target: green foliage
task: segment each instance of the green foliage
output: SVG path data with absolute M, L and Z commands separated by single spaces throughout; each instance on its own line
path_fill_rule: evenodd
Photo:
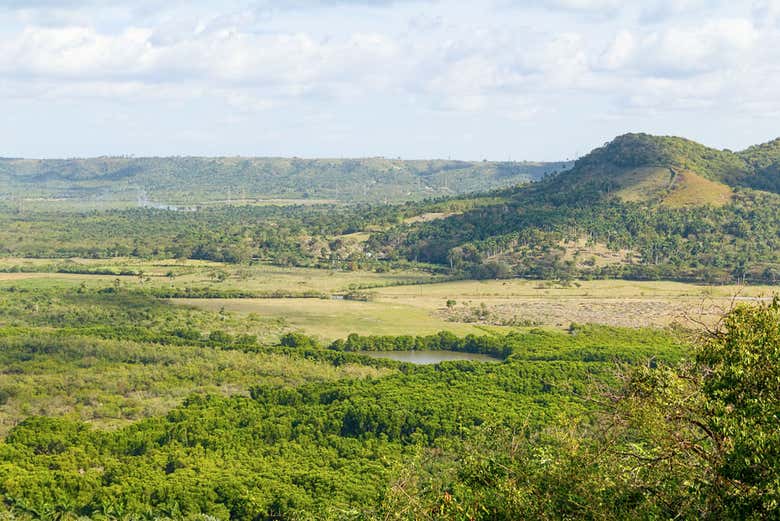
M 226 314 L 199 312 L 167 304 L 145 294 L 50 289 L 0 293 L 0 363 L 5 369 L 0 388 L 9 390 L 6 404 L 0 406 L 2 418 L 18 422 L 0 444 L 0 497 L 17 519 L 84 516 L 95 519 L 146 517 L 193 519 L 206 515 L 221 519 L 355 519 L 376 516 L 394 476 L 420 451 L 441 450 L 479 434 L 482 425 L 530 425 L 536 429 L 564 413 L 589 417 L 588 390 L 591 381 L 610 382 L 615 361 L 635 361 L 651 355 L 673 362 L 687 349 L 669 332 L 576 326 L 567 332 L 537 330 L 503 336 L 460 338 L 445 332 L 427 337 L 361 337 L 354 334 L 326 349 L 299 332 L 283 336 L 278 347 L 242 340 L 241 323 Z M 432 367 L 365 358 L 361 350 L 387 347 L 457 349 L 508 354 L 504 363 L 445 362 Z M 94 425 L 116 427 L 108 430 L 94 429 Z
M 624 168 L 631 168 L 651 166 L 660 166 L 683 170 L 691 170 L 713 180 L 732 185 L 739 183 L 749 173 L 750 166 L 739 154 L 710 148 L 684 138 L 665 136 L 655 136 L 642 133 L 621 135 L 577 161 L 575 169 L 604 168 L 606 164 Z
M 314 348 L 318 347 L 318 342 L 314 339 L 299 332 L 290 332 L 281 336 L 280 341 L 280 345 L 285 347 L 300 348 Z
M 725 503 L 729 513 L 735 517 L 780 516 L 780 377 L 780 302 L 776 298 L 771 305 L 760 307 L 739 306 L 727 316 L 722 326 L 698 353 L 698 360 L 706 369 L 703 388 L 711 429 L 718 442 L 718 473 L 727 482 Z
M 196 259 L 233 263 L 246 263 L 254 259 L 267 259 L 282 264 L 313 264 L 317 261 L 346 261 L 350 253 L 340 244 L 331 245 L 324 237 L 353 233 L 372 225 L 395 224 L 403 213 L 404 208 L 357 206 L 338 210 L 332 206 L 254 207 L 250 206 L 210 208 L 195 212 L 183 212 L 149 209 L 79 213 L 49 211 L 19 215 L 0 213 L 2 246 L 0 254 L 24 257 L 67 258 L 71 257 L 108 258 L 119 256 Z M 65 263 L 57 263 L 56 271 L 67 272 L 68 268 L 85 270 Z M 320 238 L 312 243 L 307 241 L 313 236 Z M 415 211 L 416 206 L 409 206 L 408 211 Z
M 755 174 L 746 180 L 748 186 L 760 190 L 765 190 L 777 193 L 780 193 L 780 138 L 767 143 L 751 147 L 740 153 L 740 157 L 750 164 Z
M 776 519 L 780 510 L 779 496 L 780 452 L 777 423 L 780 406 L 780 302 L 766 306 L 738 307 L 727 316 L 722 328 L 701 342 L 694 360 L 673 365 L 658 362 L 625 368 L 618 385 L 605 387 L 596 402 L 599 412 L 589 419 L 567 415 L 541 429 L 521 423 L 509 428 L 493 424 L 476 429 L 473 436 L 443 451 L 427 451 L 411 463 L 391 488 L 383 506 L 387 519 Z
M 401 225 L 372 235 L 367 247 L 387 259 L 403 258 L 440 264 L 471 278 L 504 278 L 510 275 L 542 279 L 601 278 L 621 278 L 655 280 L 672 279 L 707 282 L 776 282 L 780 264 L 780 197 L 770 193 L 743 191 L 729 204 L 721 207 L 703 206 L 680 208 L 623 202 L 596 194 L 591 199 L 582 191 L 571 192 L 572 199 L 555 202 L 547 201 L 532 188 L 519 190 L 512 202 L 483 207 L 438 221 L 411 226 Z M 567 255 L 563 243 L 584 239 L 590 246 L 603 245 L 613 252 L 629 252 L 630 257 L 602 266 L 585 262 L 577 262 Z M 552 191 L 563 180 L 559 176 L 548 183 Z

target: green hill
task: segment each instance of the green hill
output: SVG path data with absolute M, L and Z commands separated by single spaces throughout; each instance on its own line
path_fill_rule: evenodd
M 758 280 L 774 282 L 780 272 L 780 170 L 780 139 L 739 152 L 712 149 L 683 138 L 630 134 L 620 136 L 578 160 L 571 169 L 532 184 L 503 191 L 504 203 L 478 208 L 434 222 L 400 226 L 375 235 L 368 244 L 386 258 L 403 257 L 446 265 L 471 277 L 520 276 L 544 278 L 598 277 L 667 278 L 708 281 Z
M 712 180 L 729 184 L 736 184 L 748 170 L 746 163 L 738 154 L 710 148 L 685 138 L 664 136 L 654 136 L 646 134 L 627 134 L 618 137 L 604 146 L 593 151 L 578 162 L 578 166 L 583 169 L 610 165 L 625 169 L 655 166 L 690 171 Z
M 571 169 L 550 173 L 567 165 L 439 161 L 252 159 L 147 159 L 109 158 L 63 161 L 0 160 L 0 179 L 16 197 L 73 197 L 81 206 L 103 201 L 115 206 L 125 197 L 126 206 L 136 206 L 140 197 L 144 206 L 214 204 L 200 212 L 136 210 L 73 215 L 67 220 L 44 202 L 19 208 L 5 203 L 1 254 L 20 256 L 99 256 L 117 254 L 169 256 L 216 260 L 258 259 L 309 265 L 364 262 L 379 267 L 385 261 L 434 263 L 438 270 L 469 278 L 521 277 L 570 279 L 580 277 L 693 280 L 712 283 L 746 281 L 775 283 L 780 277 L 780 140 L 736 152 L 712 149 L 682 138 L 629 134 L 619 137 L 576 161 Z M 285 208 L 255 205 L 262 196 L 296 200 L 371 203 L 347 205 L 296 205 Z M 412 201 L 456 191 L 482 190 L 506 183 L 513 186 L 474 196 L 416 202 Z M 538 181 L 517 186 L 518 179 L 549 173 Z M 250 205 L 242 208 L 219 203 L 228 199 Z M 410 198 L 404 205 L 383 204 Z
M 618 137 L 576 161 L 573 168 L 537 187 L 533 193 L 558 202 L 591 201 L 613 196 L 623 201 L 657 203 L 673 207 L 710 204 L 718 206 L 728 203 L 732 199 L 734 189 L 751 188 L 774 192 L 780 192 L 780 139 L 736 153 L 726 150 L 713 149 L 684 138 L 641 134 L 627 134 Z
M 566 163 L 501 162 L 474 162 L 443 160 L 427 160 L 409 161 L 380 158 L 350 159 L 249 158 L 235 157 L 212 158 L 184 157 L 155 158 L 102 157 L 86 159 L 37 160 L 23 159 L 0 159 L 0 198 L 54 199 L 61 202 L 104 207 L 146 205 L 184 205 L 280 199 L 299 199 L 370 202 L 394 202 L 469 193 L 506 187 L 539 179 L 544 175 L 569 167 Z
M 758 189 L 780 193 L 780 137 L 770 142 L 748 148 L 744 151 L 738 154 L 749 166 L 753 173 L 752 177 L 748 178 L 746 184 L 751 187 Z

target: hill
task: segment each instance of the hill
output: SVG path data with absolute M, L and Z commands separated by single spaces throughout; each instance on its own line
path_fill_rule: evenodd
M 527 186 L 502 191 L 504 201 L 496 205 L 484 206 L 434 222 L 398 227 L 374 235 L 368 245 L 387 258 L 401 257 L 447 265 L 469 277 L 586 277 L 669 278 L 706 281 L 760 280 L 774 283 L 780 270 L 780 197 L 776 193 L 780 187 L 780 139 L 739 152 L 712 149 L 684 138 L 631 134 L 620 136 L 576 161 L 571 169 Z
M 234 157 L 211 158 L 187 157 L 149 158 L 102 157 L 86 159 L 35 160 L 31 159 L 0 159 L 0 198 L 54 199 L 64 203 L 108 207 L 184 205 L 281 199 L 375 202 L 393 202 L 462 194 L 506 187 L 539 179 L 544 175 L 569 167 L 566 163 L 503 162 L 476 162 L 441 160 L 422 160 L 410 161 L 379 158 L 351 159 L 250 158 Z
M 713 149 L 684 138 L 643 134 L 627 134 L 618 137 L 576 161 L 572 169 L 564 172 L 555 179 L 540 185 L 535 192 L 536 196 L 543 195 L 558 202 L 592 201 L 612 196 L 627 202 L 640 201 L 674 207 L 711 204 L 718 206 L 728 203 L 732 197 L 734 189 L 751 188 L 778 193 L 780 187 L 780 139 L 736 153 L 726 150 Z
M 434 264 L 428 268 L 466 278 L 520 277 L 568 280 L 578 278 L 671 279 L 711 283 L 758 282 L 775 284 L 780 277 L 780 196 L 777 192 L 780 140 L 736 152 L 712 149 L 682 138 L 629 134 L 619 137 L 576 161 L 572 168 L 525 185 L 495 190 L 491 193 L 388 205 L 385 201 L 422 198 L 431 191 L 399 192 L 412 182 L 431 187 L 434 179 L 457 179 L 461 190 L 470 183 L 499 182 L 511 182 L 520 175 L 507 164 L 384 160 L 248 160 L 245 175 L 234 165 L 218 178 L 203 159 L 147 160 L 158 167 L 179 165 L 161 174 L 139 160 L 83 160 L 75 160 L 71 168 L 44 169 L 45 162 L 17 160 L 2 164 L 17 164 L 13 182 L 31 189 L 58 183 L 74 187 L 72 194 L 93 193 L 86 205 L 120 192 L 121 185 L 137 190 L 141 179 L 149 179 L 149 198 L 168 193 L 173 204 L 187 204 L 200 199 L 215 203 L 196 212 L 170 212 L 166 206 L 142 201 L 153 208 L 61 214 L 47 202 L 22 208 L 0 204 L 0 255 L 23 257 L 103 257 L 117 255 L 169 257 L 238 262 L 254 259 L 283 264 L 382 268 L 414 262 Z M 259 204 L 247 195 L 240 206 L 219 204 L 225 194 L 268 192 L 286 185 L 290 191 L 273 192 L 286 199 L 285 208 Z M 291 204 L 293 196 L 308 196 L 310 203 L 329 193 L 354 203 L 373 197 L 374 203 L 343 205 Z M 259 165 L 272 165 L 282 174 L 258 173 Z M 384 168 L 398 173 L 389 179 Z M 295 192 L 305 186 L 312 192 Z
M 742 159 L 749 165 L 754 174 L 751 178 L 748 179 L 747 185 L 757 189 L 771 191 L 776 193 L 780 193 L 780 137 L 770 142 L 754 146 L 747 149 L 739 154 Z

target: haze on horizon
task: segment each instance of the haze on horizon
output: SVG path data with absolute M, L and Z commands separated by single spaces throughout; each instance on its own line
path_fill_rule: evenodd
M 488 0 L 484 2 L 375 0 L 205 1 L 0 0 L 0 157 L 29 157 L 215 155 L 330 157 L 367 157 L 545 160 L 573 159 L 619 134 L 635 131 L 686 136 L 713 147 L 738 149 L 777 137 L 780 96 L 780 0 L 733 2 L 717 0 Z

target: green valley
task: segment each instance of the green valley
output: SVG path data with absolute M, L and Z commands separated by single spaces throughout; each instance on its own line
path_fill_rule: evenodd
M 780 201 L 775 181 L 780 154 L 776 142 L 735 152 L 714 150 L 684 139 L 631 134 L 616 139 L 569 165 L 438 162 L 189 159 L 167 160 L 4 161 L 0 175 L 7 198 L 0 209 L 0 520 L 158 520 L 668 519 L 771 519 L 778 516 L 780 313 L 775 284 L 780 273 Z M 411 353 L 482 356 L 420 365 L 392 358 Z M 165 194 L 161 204 L 129 208 L 141 184 Z M 394 170 L 391 186 L 378 182 Z M 17 195 L 35 184 L 41 192 Z

